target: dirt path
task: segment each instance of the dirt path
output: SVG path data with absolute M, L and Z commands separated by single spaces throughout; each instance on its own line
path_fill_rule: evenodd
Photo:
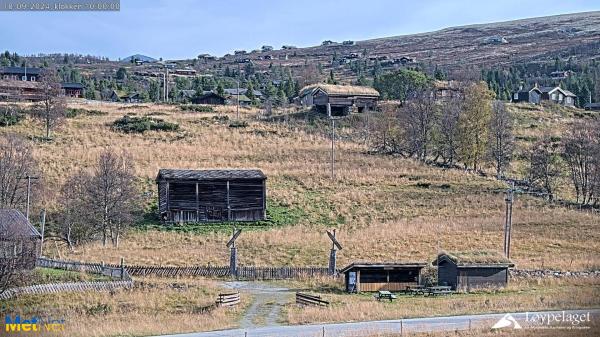
M 289 289 L 281 287 L 277 287 L 271 284 L 262 282 L 250 282 L 234 281 L 232 282 L 226 282 L 224 286 L 231 289 L 237 290 L 242 294 L 247 294 L 253 297 L 252 302 L 245 313 L 240 322 L 240 328 L 244 329 L 265 326 L 280 326 L 283 318 L 281 317 L 283 306 L 290 303 L 294 300 L 294 292 Z

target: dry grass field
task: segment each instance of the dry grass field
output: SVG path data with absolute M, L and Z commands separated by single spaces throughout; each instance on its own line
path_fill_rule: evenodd
M 380 302 L 375 300 L 372 293 L 365 293 L 358 295 L 344 293 L 342 285 L 324 281 L 309 284 L 308 288 L 321 294 L 324 299 L 331 302 L 330 307 L 314 307 L 304 308 L 293 305 L 289 306 L 287 312 L 288 323 L 299 324 L 322 322 L 380 320 L 404 318 L 474 314 L 479 313 L 491 313 L 522 312 L 530 310 L 561 310 L 571 308 L 597 308 L 600 304 L 600 287 L 596 281 L 588 279 L 569 280 L 545 279 L 547 280 L 513 279 L 507 288 L 501 289 L 489 289 L 440 297 L 406 296 L 401 295 L 392 303 L 384 301 Z M 301 287 L 308 284 L 296 284 Z M 294 287 L 293 282 L 288 285 Z
M 339 255 L 340 266 L 355 260 L 427 260 L 433 258 L 438 250 L 501 250 L 504 207 L 503 185 L 496 180 L 466 173 L 459 170 L 444 170 L 423 165 L 412 160 L 367 154 L 365 145 L 348 141 L 338 143 L 335 181 L 329 177 L 330 141 L 319 132 L 311 132 L 301 123 L 268 123 L 254 118 L 259 111 L 242 109 L 242 117 L 250 123 L 246 128 L 231 128 L 227 123 L 212 118 L 216 113 L 198 113 L 182 112 L 175 106 L 145 104 L 124 109 L 122 104 L 98 103 L 93 104 L 71 103 L 72 107 L 105 111 L 107 115 L 82 115 L 69 119 L 56 131 L 52 142 L 35 142 L 35 156 L 40 161 L 45 185 L 51 190 L 63 183 L 68 175 L 93 163 L 100 152 L 107 148 L 130 153 L 135 161 L 135 171 L 143 179 L 149 202 L 156 199 L 154 178 L 159 168 L 260 168 L 267 174 L 269 209 L 285 224 L 266 230 L 248 230 L 238 239 L 239 259 L 242 265 L 301 265 L 326 266 L 330 243 L 324 232 L 325 228 L 336 227 L 344 248 Z M 582 270 L 600 268 L 600 221 L 597 216 L 547 205 L 541 200 L 519 195 L 515 203 L 512 257 L 519 268 L 548 268 Z M 223 265 L 228 263 L 228 251 L 224 245 L 229 235 L 225 230 L 201 231 L 176 228 L 176 230 L 132 230 L 124 238 L 119 248 L 103 247 L 96 243 L 76 248 L 73 253 L 53 244 L 46 245 L 46 255 L 77 260 L 115 262 L 122 256 L 131 264 L 190 265 L 207 263 Z M 126 113 L 133 113 L 138 116 L 151 115 L 180 124 L 180 130 L 173 132 L 147 132 L 143 134 L 123 134 L 111 130 L 109 124 Z M 42 134 L 42 128 L 29 119 L 20 125 L 0 129 L 1 133 L 14 132 L 31 137 Z M 218 113 L 235 119 L 235 108 L 220 107 Z M 564 127 L 570 117 L 557 116 L 556 128 Z
M 200 312 L 203 307 L 213 304 L 219 292 L 224 292 L 215 281 L 194 279 L 184 279 L 170 280 L 146 278 L 137 278 L 135 288 L 107 293 L 100 292 L 64 293 L 41 295 L 27 295 L 8 302 L 8 311 L 2 310 L 4 314 L 20 313 L 24 317 L 35 316 L 45 318 L 50 316 L 54 319 L 65 319 L 64 331 L 58 332 L 55 336 L 88 337 L 111 336 L 145 336 L 181 332 L 188 332 L 231 328 L 236 326 L 238 318 L 251 299 L 244 297 L 240 306 L 228 308 L 218 308 L 208 313 Z

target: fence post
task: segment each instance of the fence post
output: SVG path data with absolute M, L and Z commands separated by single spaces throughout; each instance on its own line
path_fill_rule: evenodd
M 124 259 L 125 258 L 121 257 L 120 262 L 121 278 L 123 281 L 124 277 Z

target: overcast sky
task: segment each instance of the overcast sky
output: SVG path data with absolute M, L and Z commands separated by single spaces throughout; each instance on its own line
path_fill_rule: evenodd
M 121 0 L 121 12 L 0 12 L 0 49 L 25 54 L 61 52 L 98 55 L 116 59 L 135 54 L 142 54 L 157 58 L 173 59 L 194 57 L 201 53 L 220 55 L 239 49 L 253 50 L 265 44 L 279 48 L 283 44 L 302 46 L 318 45 L 324 40 L 358 40 L 431 31 L 452 26 L 512 20 L 522 18 L 600 10 L 600 0 L 548 0 L 533 3 L 520 0 L 485 1 L 479 0 L 369 0 L 268 0 L 227 0 Z

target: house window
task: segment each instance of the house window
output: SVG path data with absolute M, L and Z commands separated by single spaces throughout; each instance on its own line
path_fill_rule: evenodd
M 552 95 L 552 100 L 557 100 L 557 95 L 558 94 L 554 93 Z
M 35 82 L 36 81 L 36 77 L 34 76 L 32 76 L 31 79 L 31 81 Z
M 518 93 L 514 93 L 514 99 L 517 100 L 518 100 Z

